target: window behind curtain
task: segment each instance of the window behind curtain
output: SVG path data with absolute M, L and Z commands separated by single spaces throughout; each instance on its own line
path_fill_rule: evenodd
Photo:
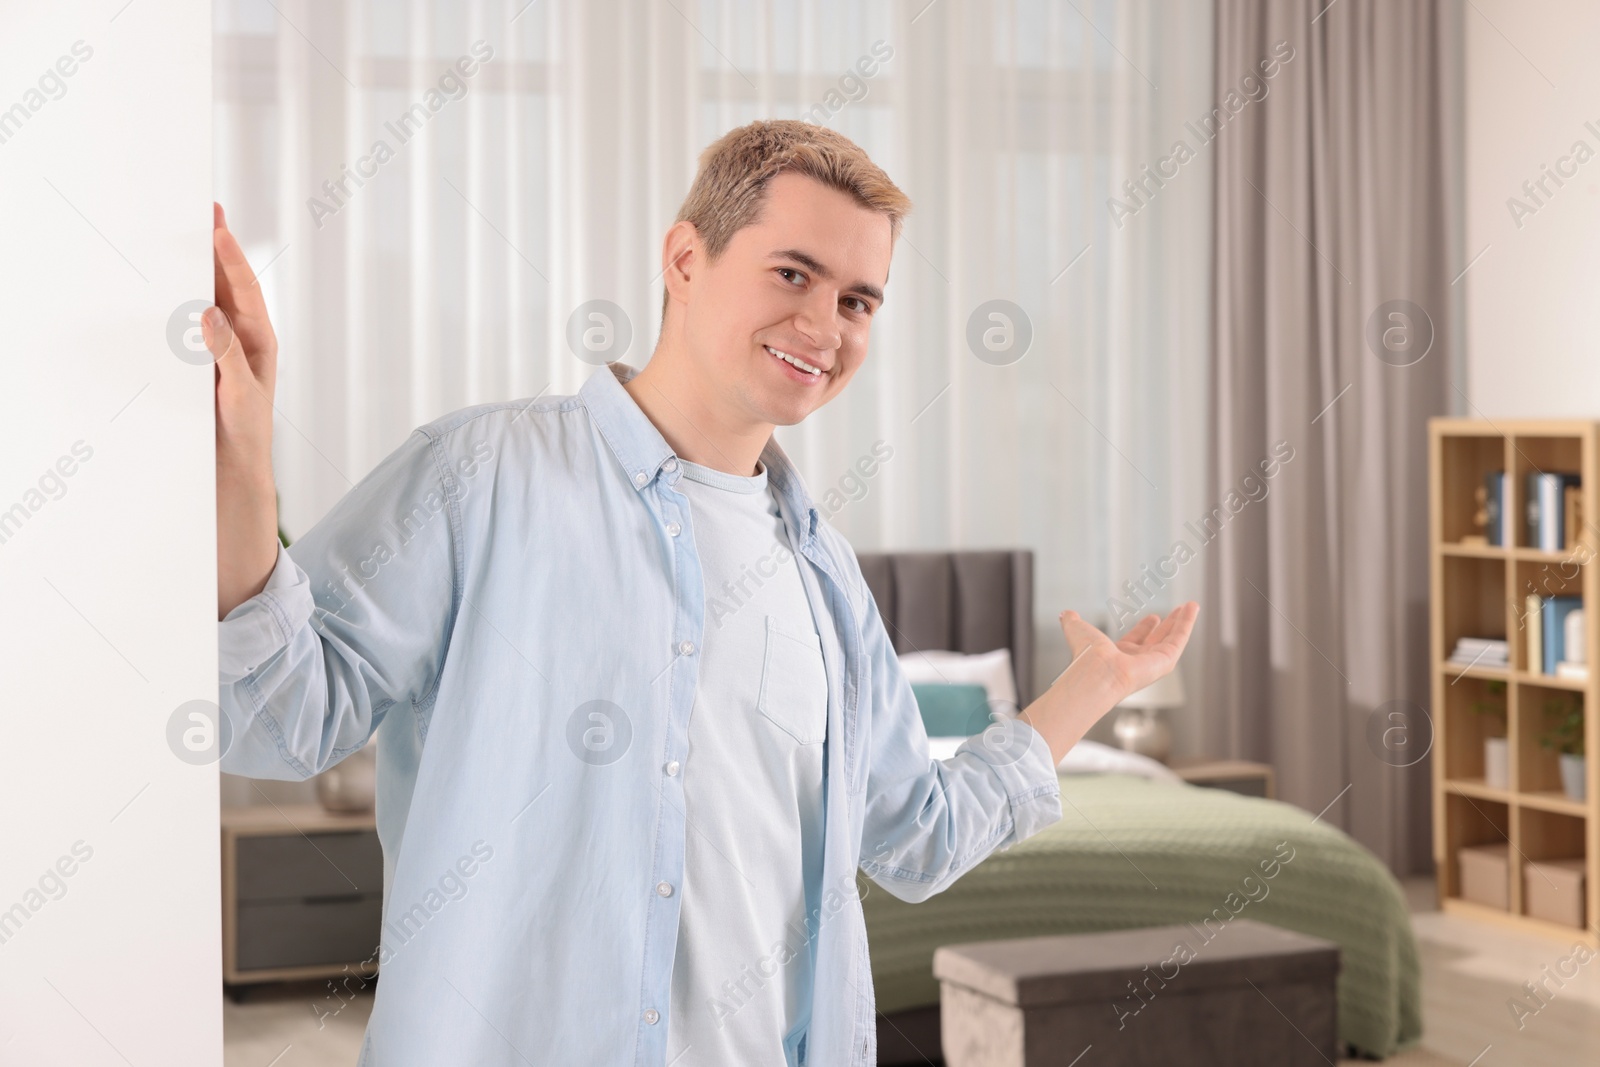
M 730 128 L 758 118 L 816 118 L 859 142 L 917 203 L 898 247 L 868 362 L 841 398 L 802 425 L 777 432 L 819 498 L 834 489 L 832 519 L 860 549 L 1028 544 L 1037 550 L 1041 627 L 1067 605 L 1109 622 L 1107 601 L 1162 558 L 1202 509 L 1211 158 L 1185 126 L 1210 108 L 1210 5 L 1179 2 L 928 0 L 857 2 L 379 2 L 216 0 L 217 175 L 220 192 L 258 267 L 283 340 L 277 458 L 285 529 L 300 534 L 417 424 L 469 403 L 573 392 L 593 369 L 566 348 L 567 316 L 597 297 L 622 306 L 634 333 L 624 361 L 642 367 L 660 325 L 659 243 L 691 181 L 699 151 Z M 309 201 L 363 155 L 477 41 L 494 56 L 333 214 L 314 220 Z M 1021 305 L 1034 331 L 1027 355 L 1007 367 L 980 362 L 965 341 L 972 311 L 992 298 Z M 1183 139 L 1196 155 L 1119 225 L 1107 201 Z M 1157 598 L 1170 604 L 1198 590 L 1198 566 L 1187 566 Z M 849 78 L 876 45 L 893 49 L 870 78 Z M 893 454 L 865 477 L 860 466 L 880 440 Z

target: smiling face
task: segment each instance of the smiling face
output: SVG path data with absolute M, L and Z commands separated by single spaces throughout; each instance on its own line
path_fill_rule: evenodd
M 889 220 L 882 214 L 860 205 L 852 196 L 802 175 L 781 172 L 768 183 L 759 220 L 738 230 L 715 264 L 698 255 L 681 264 L 687 274 L 682 327 L 685 352 L 699 379 L 718 396 L 735 420 L 776 425 L 794 425 L 838 394 L 865 360 L 871 322 L 883 301 L 892 251 Z M 816 370 L 804 369 L 773 353 L 774 349 Z

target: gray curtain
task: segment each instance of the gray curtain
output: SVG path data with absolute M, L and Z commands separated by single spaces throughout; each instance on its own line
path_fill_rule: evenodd
M 1195 127 L 1215 152 L 1214 352 L 1211 405 L 1216 432 L 1209 464 L 1215 538 L 1206 548 L 1200 738 L 1211 752 L 1267 761 L 1276 767 L 1279 795 L 1342 827 L 1402 875 L 1431 867 L 1428 726 L 1427 418 L 1458 407 L 1461 249 L 1461 34 L 1459 6 L 1438 0 L 1216 0 L 1215 76 L 1219 111 Z

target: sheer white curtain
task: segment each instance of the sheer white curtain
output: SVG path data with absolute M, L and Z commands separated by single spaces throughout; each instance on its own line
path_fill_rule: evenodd
M 792 0 L 382 0 L 217 0 L 216 170 L 219 193 L 258 268 L 282 341 L 276 456 L 285 530 L 298 536 L 416 425 L 468 403 L 574 391 L 595 368 L 568 349 L 567 321 L 582 303 L 603 298 L 624 308 L 634 335 L 623 360 L 642 367 L 660 325 L 659 243 L 691 181 L 699 151 L 727 130 L 758 118 L 811 118 L 854 138 L 914 200 L 866 365 L 842 397 L 803 425 L 778 431 L 818 497 L 833 488 L 833 519 L 860 549 L 1026 545 L 1037 549 L 1044 671 L 1059 665 L 1053 615 L 1066 605 L 1108 619 L 1107 600 L 1167 554 L 1185 521 L 1202 511 L 1211 159 L 1191 128 L 1211 108 L 1211 5 L 1190 0 L 931 0 L 797 3 Z M 1020 306 L 1033 335 L 1023 358 L 979 360 L 967 340 L 975 311 L 992 299 Z M 1198 590 L 1197 566 L 1154 595 L 1169 602 Z M 856 470 L 877 444 L 881 462 L 870 478 Z M 1171 158 L 1180 139 L 1196 158 Z

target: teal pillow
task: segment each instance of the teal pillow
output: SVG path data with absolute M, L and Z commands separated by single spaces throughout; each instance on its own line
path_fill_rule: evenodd
M 975 684 L 912 683 L 912 688 L 928 737 L 968 737 L 983 731 L 991 723 L 986 687 Z

